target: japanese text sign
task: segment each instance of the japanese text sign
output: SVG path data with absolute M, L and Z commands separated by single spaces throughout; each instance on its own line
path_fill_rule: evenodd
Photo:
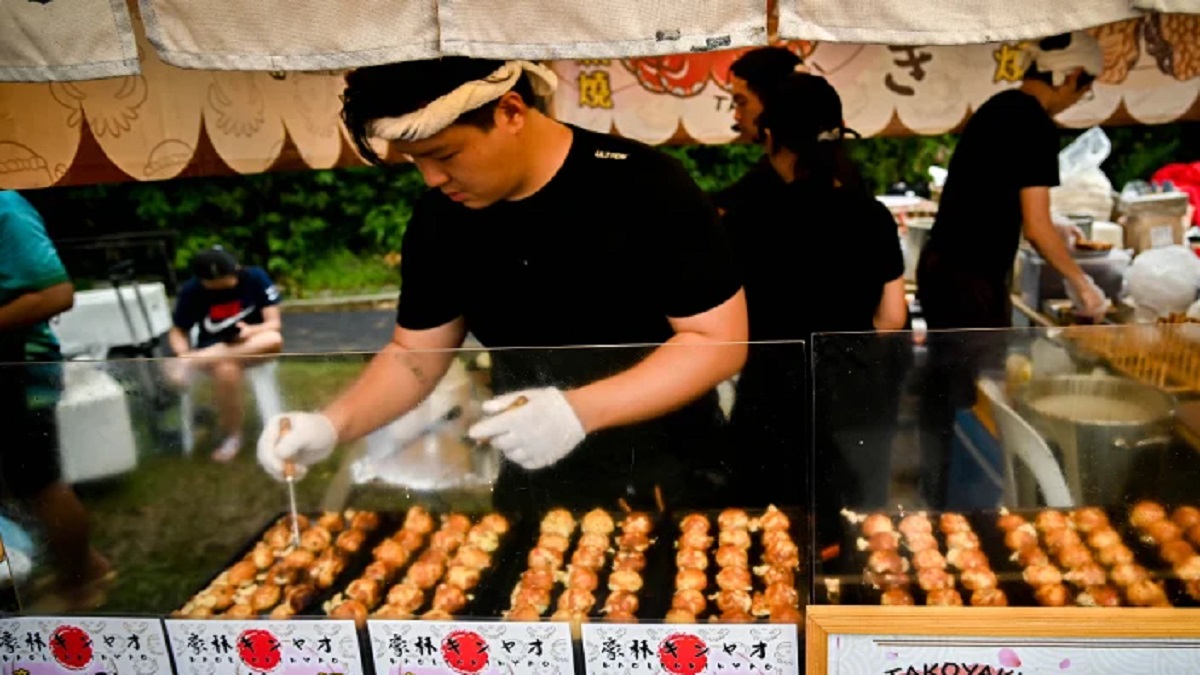
M 301 620 L 283 621 L 167 620 L 167 628 L 178 675 L 361 675 L 363 671 L 358 640 L 353 620 Z
M 574 675 L 574 656 L 569 627 L 566 623 L 392 621 L 368 621 L 373 658 L 377 675 L 497 675 L 513 673 L 537 673 L 541 675 Z
M 0 619 L 0 672 L 4 675 L 59 675 L 69 673 L 76 675 L 114 675 L 118 673 L 133 673 L 137 675 L 151 675 L 171 672 L 170 661 L 161 622 L 157 619 L 131 618 L 92 618 L 76 617 L 24 617 Z
M 799 675 L 799 652 L 796 628 L 791 625 L 659 625 L 599 625 L 585 624 L 582 628 L 584 658 L 588 675 L 625 675 L 629 673 L 648 673 L 656 675 L 696 675 L 711 674 L 734 675 Z

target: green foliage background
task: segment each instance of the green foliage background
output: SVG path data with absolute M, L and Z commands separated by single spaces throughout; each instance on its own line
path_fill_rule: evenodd
M 75 237 L 148 230 L 177 232 L 176 268 L 184 275 L 188 261 L 197 250 L 219 243 L 239 252 L 244 261 L 264 266 L 293 297 L 321 293 L 350 293 L 393 287 L 399 282 L 393 268 L 414 203 L 425 188 L 418 173 L 410 167 L 362 168 L 50 189 L 27 193 L 45 216 L 53 237 Z M 1144 179 L 1167 162 L 1200 161 L 1199 124 L 1190 123 L 1150 127 L 1106 128 L 1115 148 L 1105 167 L 1116 190 L 1133 179 Z M 926 137 L 876 138 L 851 141 L 851 153 L 871 187 L 880 192 L 901 181 L 911 185 L 924 182 L 929 165 L 947 165 L 957 139 L 952 135 Z M 762 155 L 760 148 L 744 145 L 676 146 L 661 149 L 681 160 L 702 189 L 715 191 L 733 182 Z M 1064 146 L 1078 134 L 1063 133 Z

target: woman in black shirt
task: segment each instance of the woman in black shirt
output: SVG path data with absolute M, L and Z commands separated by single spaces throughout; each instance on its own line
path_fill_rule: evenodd
M 743 267 L 752 342 L 811 340 L 814 333 L 902 330 L 907 322 L 902 256 L 896 224 L 890 213 L 866 190 L 845 150 L 841 99 L 825 78 L 800 72 L 787 77 L 767 98 L 757 125 L 773 172 L 770 185 L 752 202 L 731 204 L 724 219 Z M 803 421 L 808 415 L 805 350 L 793 344 L 754 345 L 739 381 L 732 421 L 736 442 L 755 470 L 743 472 L 743 494 L 751 502 L 775 500 L 808 505 L 809 446 L 813 440 Z M 853 340 L 853 348 L 838 356 L 820 350 L 817 366 L 818 483 L 829 483 L 824 474 L 840 465 L 858 466 L 862 453 L 888 452 L 891 440 L 871 441 L 880 425 L 889 431 L 894 420 L 899 378 L 895 348 L 872 338 Z M 858 456 L 851 457 L 835 448 L 853 445 Z M 840 500 L 857 500 L 854 494 L 846 494 Z

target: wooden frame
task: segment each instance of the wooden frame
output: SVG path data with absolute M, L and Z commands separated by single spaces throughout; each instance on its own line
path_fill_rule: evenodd
M 1148 608 L 1053 608 L 1031 607 L 987 608 L 852 606 L 845 605 L 810 605 L 806 610 L 806 674 L 811 675 L 826 675 L 828 662 L 828 638 L 833 635 L 921 636 L 1023 638 L 1051 637 L 1056 638 L 1123 638 L 1127 639 L 1190 638 L 1200 640 L 1200 609 Z

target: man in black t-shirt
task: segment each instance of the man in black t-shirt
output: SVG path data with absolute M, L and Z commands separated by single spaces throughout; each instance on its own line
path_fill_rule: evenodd
M 492 351 L 494 399 L 483 404 L 486 418 L 469 429 L 471 437 L 489 442 L 505 455 L 494 499 L 501 508 L 535 508 L 549 504 L 584 506 L 616 502 L 652 504 L 654 484 L 662 484 L 669 499 L 678 500 L 689 471 L 705 459 L 703 451 L 719 421 L 713 387 L 739 370 L 745 358 L 745 346 L 719 346 L 747 339 L 745 300 L 713 207 L 677 162 L 641 144 L 561 124 L 534 108 L 535 98 L 553 91 L 554 74 L 533 63 L 450 58 L 359 69 L 348 76 L 343 116 L 363 155 L 382 165 L 372 139 L 390 140 L 392 152 L 410 157 L 432 190 L 419 201 L 404 237 L 401 268 L 403 286 L 393 338 L 353 387 L 320 413 L 288 413 L 292 431 L 281 439 L 274 419 L 258 444 L 261 464 L 278 478 L 285 460 L 304 466 L 328 456 L 337 443 L 356 439 L 415 407 L 436 385 L 468 331 Z M 667 344 L 635 348 L 508 350 L 497 348 Z

